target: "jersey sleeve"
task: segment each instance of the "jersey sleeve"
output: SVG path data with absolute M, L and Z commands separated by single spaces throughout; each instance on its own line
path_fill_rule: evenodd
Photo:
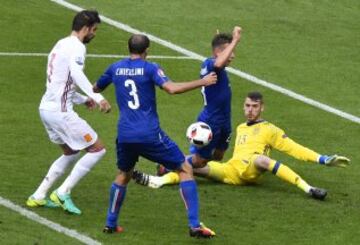
M 304 161 L 308 161 L 317 162 L 317 161 L 320 156 L 321 155 L 312 150 L 297 143 L 289 138 L 282 129 L 278 128 L 279 127 L 271 126 L 274 127 L 270 129 L 270 145 L 274 148 L 291 156 L 297 159 Z
M 72 98 L 73 103 L 76 104 L 84 104 L 88 99 L 88 97 L 81 94 L 77 92 L 75 92 Z
M 97 94 L 93 92 L 91 83 L 90 82 L 86 76 L 83 71 L 85 59 L 85 50 L 83 49 L 74 49 L 73 53 L 70 58 L 70 75 L 72 79 L 79 88 L 87 95 L 93 99 L 98 103 L 102 100 L 105 98 L 100 94 Z
M 208 59 L 203 62 L 200 73 L 200 77 L 202 78 L 211 72 L 216 71 L 216 69 L 214 65 L 215 61 L 215 59 L 211 58 L 212 59 Z
M 113 65 L 109 66 L 107 70 L 103 73 L 96 83 L 96 86 L 102 90 L 106 88 L 108 85 L 112 83 L 112 74 L 113 74 L 112 70 L 112 66 Z
M 160 66 L 154 63 L 153 62 L 152 73 L 152 79 L 157 86 L 162 87 L 164 83 L 168 82 L 170 79 L 166 76 L 164 72 Z

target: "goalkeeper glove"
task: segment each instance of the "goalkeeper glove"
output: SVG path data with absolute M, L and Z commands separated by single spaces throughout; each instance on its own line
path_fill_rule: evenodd
M 348 166 L 350 163 L 350 159 L 347 158 L 343 156 L 334 155 L 330 156 L 322 155 L 321 157 L 320 155 L 319 162 L 321 164 L 325 164 L 323 165 L 330 166 L 343 167 L 343 168 Z

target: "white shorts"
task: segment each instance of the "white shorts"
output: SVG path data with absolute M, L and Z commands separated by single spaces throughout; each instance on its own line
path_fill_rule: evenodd
M 73 111 L 71 112 L 57 112 L 44 110 L 40 110 L 40 116 L 43 123 L 51 141 L 56 144 L 67 144 L 71 149 L 76 150 L 82 150 L 90 146 L 95 143 L 98 137 L 96 133 L 89 125 L 86 121 L 79 117 L 77 113 Z

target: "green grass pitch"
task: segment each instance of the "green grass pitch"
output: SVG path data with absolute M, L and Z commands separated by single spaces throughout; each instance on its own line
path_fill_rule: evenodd
M 233 129 L 243 120 L 242 107 L 244 95 L 250 90 L 259 90 L 265 95 L 266 107 L 265 118 L 284 129 L 291 138 L 321 153 L 327 154 L 340 153 L 352 159 L 352 165 L 347 169 L 327 168 L 298 161 L 274 151 L 273 157 L 287 164 L 311 184 L 328 189 L 330 194 L 325 202 L 310 199 L 295 187 L 282 182 L 270 174 L 265 175 L 260 185 L 248 187 L 228 186 L 198 178 L 198 186 L 201 205 L 201 219 L 218 233 L 210 242 L 188 238 L 185 211 L 176 186 L 168 186 L 156 191 L 130 183 L 121 215 L 121 223 L 127 231 L 120 235 L 104 235 L 101 231 L 105 221 L 109 188 L 116 172 L 114 143 L 118 113 L 116 107 L 113 88 L 106 91 L 105 95 L 115 108 L 108 116 L 77 107 L 78 113 L 92 125 L 106 145 L 108 154 L 80 183 L 73 191 L 73 201 L 84 211 L 82 216 L 67 215 L 62 210 L 34 209 L 36 213 L 63 226 L 76 230 L 104 244 L 350 244 L 360 244 L 359 173 L 360 125 L 249 82 L 230 74 L 233 93 L 232 111 Z M 103 15 L 164 39 L 205 56 L 210 56 L 210 41 L 216 30 L 231 31 L 234 25 L 241 25 L 244 31 L 233 67 L 284 87 L 359 117 L 360 66 L 360 2 L 355 0 L 334 1 L 324 0 L 285 0 L 275 1 L 227 0 L 223 1 L 159 0 L 126 0 L 120 1 L 98 0 L 73 0 L 70 2 L 86 8 L 96 8 Z M 46 173 L 50 165 L 61 153 L 57 146 L 50 143 L 38 116 L 38 106 L 45 87 L 45 75 L 46 57 L 30 57 L 0 56 L 0 196 L 24 207 L 26 199 L 35 189 Z M 1 17 L 0 52 L 49 52 L 56 41 L 69 34 L 73 11 L 46 0 L 1 1 L 0 13 Z M 180 146 L 186 153 L 188 146 L 185 137 L 186 127 L 194 121 L 202 105 L 202 99 L 198 90 L 171 97 L 158 89 L 158 109 L 162 127 Z M 25 218 L 17 213 L 0 206 L 0 244 L 80 244 L 78 241 Z M 102 23 L 95 39 L 88 47 L 88 53 L 103 54 L 127 54 L 126 42 L 130 34 Z M 200 62 L 192 60 L 176 60 L 164 59 L 155 61 L 161 64 L 168 75 L 176 82 L 198 78 Z M 93 82 L 114 59 L 86 58 L 86 73 Z M 151 55 L 180 55 L 174 51 L 152 42 Z M 142 159 L 137 167 L 151 173 L 155 172 L 154 164 Z M 232 146 L 224 158 L 229 159 L 232 153 Z

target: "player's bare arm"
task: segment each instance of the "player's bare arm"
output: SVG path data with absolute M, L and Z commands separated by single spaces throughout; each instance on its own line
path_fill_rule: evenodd
M 215 84 L 217 81 L 217 76 L 215 72 L 212 72 L 207 75 L 201 79 L 196 80 L 189 82 L 183 82 L 177 83 L 170 81 L 166 82 L 162 87 L 167 93 L 172 94 L 178 94 L 182 93 L 204 86 L 209 86 Z
M 222 68 L 229 64 L 234 57 L 235 57 L 234 52 L 235 49 L 237 45 L 240 41 L 241 37 L 242 28 L 238 26 L 235 26 L 233 30 L 231 43 L 221 46 L 223 47 L 218 47 L 213 50 L 214 54 L 216 58 L 214 65 L 217 68 Z
M 99 102 L 100 111 L 101 111 L 105 113 L 109 113 L 111 110 L 111 106 L 107 100 L 105 99 L 104 99 Z M 99 88 L 95 83 L 93 86 L 93 92 L 96 93 L 101 93 L 104 89 Z

